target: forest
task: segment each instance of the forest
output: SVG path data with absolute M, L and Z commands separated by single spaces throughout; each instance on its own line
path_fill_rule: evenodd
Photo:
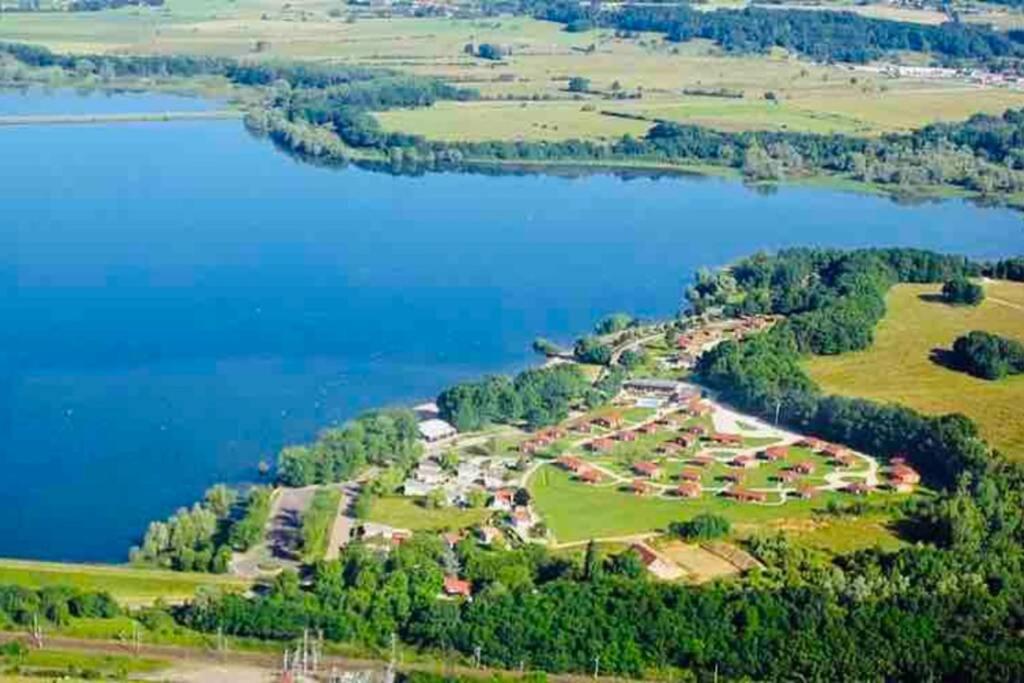
M 701 11 L 688 5 L 628 4 L 610 11 L 579 3 L 558 0 L 532 3 L 531 10 L 536 17 L 565 24 L 569 31 L 578 31 L 597 26 L 628 32 L 654 31 L 664 34 L 670 41 L 683 42 L 699 38 L 713 41 L 731 53 L 763 53 L 774 47 L 783 48 L 819 62 L 864 63 L 898 51 L 913 51 L 934 54 L 945 66 L 979 62 L 1003 68 L 1008 61 L 1016 68 L 1024 50 L 1016 35 L 999 33 L 990 28 L 953 21 L 938 26 L 865 17 L 855 13 L 755 7 Z

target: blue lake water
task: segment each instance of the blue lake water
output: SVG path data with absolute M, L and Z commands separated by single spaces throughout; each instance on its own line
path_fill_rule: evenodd
M 876 197 L 789 186 L 767 195 L 724 180 L 440 174 L 399 178 L 355 169 L 333 170 L 303 165 L 247 135 L 237 121 L 0 128 L 0 551 L 0 556 L 102 561 L 120 561 L 147 522 L 196 499 L 211 482 L 253 480 L 259 458 L 272 458 L 279 447 L 367 408 L 428 398 L 453 381 L 489 372 L 513 370 L 531 361 L 529 342 L 540 335 L 567 341 L 609 312 L 625 309 L 647 317 L 676 311 L 685 282 L 697 267 L 719 265 L 755 250 L 794 245 L 912 245 L 988 258 L 1022 250 L 1024 226 L 1018 213 L 957 202 L 904 206 Z M 69 112 L 67 103 L 24 102 L 2 95 L 0 113 Z M 132 94 L 115 111 L 181 110 L 183 105 Z

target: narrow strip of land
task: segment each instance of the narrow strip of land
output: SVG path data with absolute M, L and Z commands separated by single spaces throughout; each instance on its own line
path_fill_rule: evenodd
M 153 123 L 186 120 L 236 119 L 244 115 L 240 110 L 226 110 L 157 112 L 141 113 L 66 114 L 0 115 L 0 126 L 74 125 L 116 123 Z

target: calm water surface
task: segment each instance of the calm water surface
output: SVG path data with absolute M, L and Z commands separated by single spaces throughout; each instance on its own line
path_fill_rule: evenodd
M 530 361 L 529 343 L 538 334 L 567 341 L 606 313 L 622 309 L 650 317 L 675 312 L 687 277 L 699 266 L 722 264 L 752 251 L 791 245 L 912 245 L 987 257 L 1022 251 L 1024 236 L 1019 214 L 952 202 L 907 207 L 869 196 L 790 187 L 767 196 L 721 180 L 581 178 L 439 174 L 415 178 L 304 166 L 247 135 L 237 121 L 0 128 L 0 555 L 118 562 L 147 522 L 193 500 L 212 482 L 253 480 L 258 459 L 369 407 L 423 399 L 455 380 L 519 367 Z M 0 113 L 182 110 L 182 102 L 136 95 L 115 103 L 106 97 L 0 95 Z

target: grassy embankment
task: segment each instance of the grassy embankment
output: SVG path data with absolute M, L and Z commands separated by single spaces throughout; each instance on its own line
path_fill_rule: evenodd
M 327 14 L 332 7 L 316 0 L 300 0 L 282 5 L 263 0 L 215 1 L 168 0 L 166 8 L 155 11 L 135 8 L 98 13 L 10 14 L 0 24 L 0 40 L 20 40 L 73 52 L 179 53 L 325 60 L 388 67 L 424 75 L 434 75 L 479 89 L 486 98 L 543 98 L 528 102 L 493 101 L 443 104 L 430 108 L 380 114 L 385 127 L 447 140 L 607 138 L 643 133 L 650 123 L 602 115 L 601 110 L 700 124 L 723 129 L 780 129 L 872 135 L 917 126 L 935 120 L 961 119 L 977 111 L 999 112 L 1010 106 L 1024 106 L 1024 93 L 960 83 L 891 78 L 837 66 L 816 65 L 779 52 L 766 56 L 730 56 L 704 41 L 675 45 L 652 33 L 620 40 L 607 30 L 568 34 L 557 24 L 520 17 L 501 17 L 473 20 L 437 18 L 359 18 L 354 22 Z M 577 97 L 565 91 L 569 76 L 587 77 L 595 93 L 609 93 L 616 81 L 623 93 L 643 92 L 642 99 L 608 99 L 594 94 Z M 465 43 L 493 43 L 510 47 L 513 55 L 499 63 L 474 58 L 463 53 Z M 743 92 L 743 99 L 684 95 L 682 90 L 720 88 Z M 765 92 L 775 93 L 778 104 L 764 99 Z
M 1021 418 L 1024 401 L 1024 375 L 992 382 L 944 367 L 931 359 L 934 350 L 949 349 L 956 337 L 976 329 L 1024 340 L 1024 283 L 995 282 L 987 285 L 987 299 L 979 308 L 953 307 L 931 299 L 941 288 L 936 285 L 900 285 L 892 289 L 887 298 L 888 312 L 876 331 L 875 342 L 869 350 L 832 357 L 820 357 L 809 360 L 806 366 L 816 382 L 829 392 L 901 403 L 930 414 L 961 412 L 977 422 L 985 438 L 1012 457 L 1024 459 L 1024 422 Z
M 92 565 L 0 559 L 0 584 L 18 585 L 28 588 L 39 588 L 48 586 L 65 585 L 85 590 L 109 592 L 119 603 L 133 606 L 149 604 L 159 598 L 167 602 L 181 601 L 192 597 L 198 588 L 218 588 L 232 590 L 245 590 L 251 584 L 231 577 L 209 574 L 187 573 L 117 566 Z

